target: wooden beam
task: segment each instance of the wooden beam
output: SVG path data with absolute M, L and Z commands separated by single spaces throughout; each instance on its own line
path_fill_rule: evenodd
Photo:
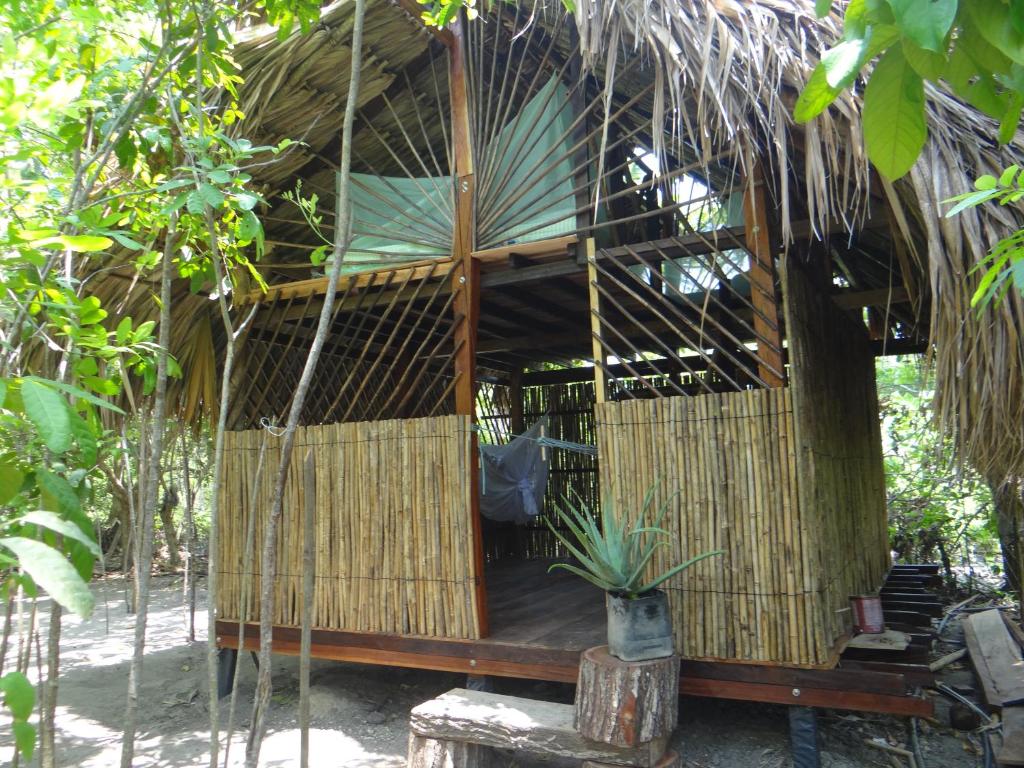
M 601 341 L 601 328 L 600 319 L 601 315 L 600 300 L 597 284 L 596 255 L 596 247 L 594 238 L 588 238 L 585 247 L 585 252 L 587 263 L 589 307 L 592 341 L 593 377 L 595 388 L 595 402 L 602 403 L 606 402 L 607 392 L 604 368 L 606 361 L 603 345 Z
M 781 335 L 779 331 L 779 304 L 775 286 L 775 274 L 773 252 L 770 239 L 765 189 L 766 181 L 761 164 L 758 160 L 746 181 L 743 199 L 746 247 L 751 257 L 748 275 L 751 287 L 751 301 L 756 310 L 753 320 L 755 335 L 766 342 L 757 342 L 758 375 L 769 387 L 780 387 L 784 385 L 784 377 L 776 372 L 784 372 Z
M 681 667 L 680 694 L 715 698 L 831 708 L 931 718 L 934 711 L 932 700 L 906 694 L 904 675 L 847 670 L 786 669 L 773 666 L 683 660 Z M 464 673 L 567 682 L 576 682 L 580 649 L 566 650 L 491 641 L 451 640 L 335 630 L 314 629 L 312 633 L 312 655 L 317 658 Z M 275 652 L 291 655 L 299 654 L 299 628 L 275 626 L 272 633 Z M 219 620 L 216 627 L 218 647 L 238 647 L 238 624 Z M 258 625 L 245 624 L 243 646 L 247 650 L 259 649 Z
M 454 361 L 456 414 L 469 415 L 475 422 L 476 408 L 476 352 L 480 307 L 480 261 L 473 259 L 474 231 L 475 184 L 466 63 L 466 43 L 461 17 L 451 27 L 452 42 L 448 49 L 451 102 L 451 114 L 456 186 L 452 258 L 456 266 L 452 273 L 452 289 L 455 294 L 454 302 L 456 355 Z M 476 603 L 480 634 L 485 638 L 489 633 L 484 567 L 482 521 L 479 506 L 480 491 L 478 437 L 475 431 L 471 434 L 471 444 L 469 472 L 471 515 L 473 529 L 476 582 Z
M 909 301 L 909 296 L 905 288 L 900 287 L 858 291 L 843 291 L 832 294 L 832 300 L 838 306 L 844 309 L 854 309 L 866 307 L 884 307 L 891 304 L 905 303 Z

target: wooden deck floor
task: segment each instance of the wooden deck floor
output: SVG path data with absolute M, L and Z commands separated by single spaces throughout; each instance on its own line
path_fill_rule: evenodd
M 563 570 L 547 571 L 553 560 L 526 561 L 506 560 L 486 566 L 485 575 L 490 634 L 484 642 L 509 643 L 552 649 L 577 651 L 605 643 L 606 618 L 604 595 L 599 589 L 581 578 Z

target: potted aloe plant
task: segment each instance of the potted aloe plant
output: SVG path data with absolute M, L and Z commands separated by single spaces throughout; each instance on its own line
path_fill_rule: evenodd
M 653 500 L 654 486 L 646 494 L 642 508 L 632 522 L 606 508 L 600 523 L 577 495 L 577 504 L 564 497 L 565 508 L 556 509 L 557 516 L 571 532 L 576 541 L 572 541 L 548 521 L 548 527 L 580 564 L 556 563 L 548 570 L 565 569 L 585 579 L 606 592 L 608 652 L 625 661 L 638 661 L 666 657 L 674 652 L 673 632 L 666 593 L 656 587 L 702 559 L 721 554 L 722 550 L 704 552 L 653 577 L 645 578 L 645 570 L 658 547 L 668 544 L 659 538 L 668 535 L 660 526 L 672 498 L 660 507 L 651 525 L 647 526 L 644 522 Z

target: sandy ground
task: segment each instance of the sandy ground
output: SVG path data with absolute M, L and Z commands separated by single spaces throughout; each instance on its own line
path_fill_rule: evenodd
M 408 709 L 466 681 L 459 675 L 361 665 L 313 661 L 311 677 L 312 765 L 326 767 L 391 768 L 405 765 Z M 97 585 L 97 611 L 88 622 L 69 617 L 64 624 L 57 743 L 60 765 L 105 768 L 119 764 L 121 729 L 134 622 L 126 613 L 122 597 L 123 581 L 113 580 Z M 205 611 L 197 614 L 198 641 L 190 645 L 185 640 L 180 578 L 154 578 L 135 766 L 205 766 L 208 760 L 205 647 Z M 684 756 L 686 768 L 782 768 L 790 765 L 785 708 L 710 700 L 683 699 L 675 747 Z M 884 754 L 862 745 L 865 737 L 888 737 L 893 744 L 906 742 L 905 723 L 893 718 L 824 712 L 821 716 L 824 768 L 851 768 L 892 765 Z M 274 702 L 260 764 L 271 768 L 298 765 L 299 735 L 297 727 L 298 659 L 277 656 L 274 668 Z M 927 768 L 956 768 L 980 765 L 980 761 L 952 731 L 924 723 L 922 739 Z M 238 724 L 230 752 L 230 765 L 240 765 L 255 679 L 254 663 L 244 657 L 239 677 Z M 497 692 L 571 703 L 573 686 L 498 679 Z M 508 767 L 529 768 L 572 765 L 542 761 L 509 753 Z M 0 759 L 10 762 L 9 726 L 1 724 Z

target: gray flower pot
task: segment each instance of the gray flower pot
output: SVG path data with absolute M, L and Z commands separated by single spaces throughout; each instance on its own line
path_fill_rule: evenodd
M 641 661 L 666 657 L 674 654 L 674 641 L 667 597 L 661 590 L 653 590 L 637 598 L 631 599 L 611 593 L 606 593 L 608 646 L 610 654 L 624 661 Z

